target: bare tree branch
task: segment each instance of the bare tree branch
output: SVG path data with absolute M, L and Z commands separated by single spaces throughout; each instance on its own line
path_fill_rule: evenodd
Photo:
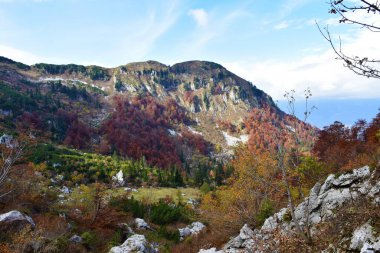
M 380 78 L 380 72 L 375 64 L 379 64 L 380 60 L 370 59 L 367 57 L 349 56 L 344 53 L 342 49 L 341 43 L 341 39 L 339 37 L 339 50 L 335 45 L 332 38 L 329 30 L 327 26 L 322 29 L 316 21 L 318 29 L 322 35 L 329 43 L 331 47 L 337 56 L 337 60 L 341 60 L 345 63 L 343 65 L 351 70 L 356 74 L 370 78 Z
M 4 184 L 7 179 L 12 168 L 15 163 L 21 156 L 22 155 L 24 146 L 16 141 L 12 139 L 9 143 L 5 144 L 1 144 L 1 148 L 0 175 L 0 190 L 1 190 Z M 0 195 L 0 199 L 12 192 L 14 190 L 11 190 L 7 192 Z
M 360 0 L 359 3 L 346 0 L 329 0 L 330 9 L 329 13 L 340 16 L 339 23 L 357 25 L 372 32 L 380 32 L 380 27 L 378 24 L 370 23 L 352 18 L 348 17 L 347 13 L 351 13 L 358 12 L 365 13 L 365 15 L 374 15 L 380 19 L 380 2 L 372 0 Z M 316 21 L 316 23 L 318 28 L 323 37 L 328 41 L 331 47 L 337 56 L 337 59 L 343 61 L 343 65 L 352 71 L 356 74 L 370 78 L 380 78 L 380 60 L 376 59 L 372 59 L 368 56 L 350 56 L 342 51 L 341 39 L 339 37 L 339 47 L 336 46 L 331 36 L 328 26 L 326 26 L 322 29 Z

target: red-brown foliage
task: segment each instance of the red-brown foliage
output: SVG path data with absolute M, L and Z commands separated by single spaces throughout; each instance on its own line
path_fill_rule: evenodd
M 88 146 L 91 138 L 92 130 L 88 125 L 77 119 L 70 124 L 70 125 L 67 131 L 66 137 L 64 141 L 64 144 L 68 145 L 72 145 L 74 147 L 78 149 L 82 149 Z
M 321 130 L 312 152 L 319 157 L 324 162 L 337 171 L 342 168 L 345 169 L 349 169 L 349 167 L 363 165 L 372 163 L 376 164 L 378 159 L 376 158 L 380 142 L 379 134 L 380 128 L 380 113 L 368 124 L 363 120 L 359 120 L 356 124 L 351 127 L 348 127 L 337 121 Z
M 181 137 L 183 143 L 197 150 L 202 154 L 205 155 L 207 154 L 208 144 L 201 135 L 197 134 L 194 134 L 191 132 L 186 128 L 184 128 L 181 133 L 182 137 L 182 139 Z
M 59 109 L 56 114 L 58 121 L 59 127 L 63 129 L 64 133 L 63 140 L 64 145 L 70 145 L 78 149 L 82 149 L 88 147 L 90 143 L 91 136 L 93 132 L 92 128 L 85 123 L 79 119 L 78 114 L 73 112 L 69 112 Z
M 251 151 L 261 150 L 266 151 L 268 150 L 273 151 L 277 149 L 278 144 L 283 144 L 287 147 L 291 147 L 294 146 L 295 142 L 306 150 L 310 147 L 314 140 L 314 128 L 310 125 L 299 120 L 292 116 L 286 115 L 282 116 L 271 107 L 266 107 L 262 108 L 253 108 L 244 122 L 249 136 L 248 146 Z
M 191 121 L 186 117 L 185 111 L 173 100 L 169 100 L 164 105 L 160 104 L 152 97 L 146 97 L 142 98 L 136 97 L 129 99 L 122 97 L 115 97 L 115 111 L 107 121 L 103 125 L 102 130 L 105 135 L 105 139 L 111 151 L 116 150 L 119 154 L 133 158 L 138 159 L 144 155 L 150 165 L 166 168 L 173 164 L 181 168 L 181 162 L 176 143 L 176 137 L 170 136 L 168 131 L 171 127 L 171 123 L 187 123 Z M 194 137 L 194 141 L 198 149 L 203 151 L 204 147 Z M 103 141 L 101 149 L 107 150 Z

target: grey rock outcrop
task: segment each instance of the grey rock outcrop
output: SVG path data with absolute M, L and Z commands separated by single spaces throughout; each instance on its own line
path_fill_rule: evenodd
M 377 238 L 377 241 L 373 234 L 374 229 L 368 222 L 355 230 L 351 239 L 350 248 L 350 250 L 361 251 L 362 253 L 361 249 L 366 248 L 364 249 L 368 251 L 368 250 L 371 246 L 375 246 L 377 242 L 378 246 L 376 250 L 380 250 L 380 238 Z
M 14 210 L 7 213 L 3 214 L 0 215 L 0 225 L 3 226 L 3 225 L 12 227 L 13 226 L 18 226 L 16 227 L 23 226 L 29 224 L 33 229 L 35 226 L 35 224 L 32 218 L 18 211 Z
M 371 174 L 369 167 L 366 166 L 355 170 L 350 173 L 343 174 L 338 177 L 332 175 L 328 176 L 323 184 L 318 183 L 311 189 L 310 194 L 306 199 L 295 208 L 295 216 L 301 226 L 310 226 L 312 235 L 317 231 L 316 225 L 334 216 L 334 210 L 348 204 L 353 203 L 360 198 L 366 198 L 375 205 L 380 205 L 380 183 L 375 177 L 375 172 Z M 268 248 L 277 242 L 273 237 L 273 232 L 280 233 L 286 235 L 295 231 L 295 222 L 289 221 L 290 213 L 289 208 L 283 208 L 278 212 L 265 220 L 263 226 L 259 229 L 252 230 L 246 225 L 244 225 L 238 236 L 232 239 L 219 252 L 214 248 L 207 250 L 199 251 L 205 253 L 210 253 L 215 252 L 219 253 L 226 252 L 277 252 L 272 248 Z M 351 241 L 351 249 L 363 252 L 376 252 L 371 250 L 380 246 L 380 237 L 376 237 L 369 233 L 368 223 L 359 228 L 355 231 Z
M 150 226 L 148 224 L 145 220 L 140 218 L 136 218 L 135 221 L 135 225 L 137 229 L 144 229 L 142 230 L 150 229 Z
M 202 231 L 202 230 L 207 227 L 202 223 L 200 222 L 194 222 L 188 226 L 187 227 L 178 229 L 179 231 L 181 241 L 182 240 L 186 237 L 189 236 L 191 236 L 197 234 Z
M 153 246 L 148 243 L 144 235 L 135 234 L 128 238 L 122 245 L 111 248 L 112 249 L 108 252 L 111 253 L 154 253 L 158 251 L 153 247 Z
M 116 175 L 112 177 L 113 183 L 114 181 L 115 186 L 119 186 L 120 187 L 124 186 L 125 182 L 124 177 L 124 175 L 121 169 Z

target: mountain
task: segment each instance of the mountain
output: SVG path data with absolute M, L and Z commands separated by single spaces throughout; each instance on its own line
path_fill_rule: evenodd
M 224 159 L 230 155 L 232 147 L 248 141 L 253 128 L 259 127 L 260 122 L 255 122 L 256 116 L 250 118 L 250 127 L 247 128 L 247 115 L 254 109 L 270 111 L 270 115 L 275 116 L 272 121 L 287 121 L 289 133 L 291 117 L 280 110 L 269 95 L 251 83 L 239 77 L 217 63 L 202 61 L 188 61 L 170 66 L 154 61 L 131 63 L 114 68 L 105 68 L 97 66 L 85 66 L 72 64 L 58 65 L 41 63 L 29 66 L 0 56 L 0 114 L 3 120 L 0 126 L 4 133 L 20 129 L 32 136 L 81 149 L 105 153 L 114 153 L 135 159 L 145 157 L 150 165 L 164 167 L 175 165 L 181 167 L 187 161 L 193 160 L 195 155 Z M 304 125 L 308 132 L 311 126 Z

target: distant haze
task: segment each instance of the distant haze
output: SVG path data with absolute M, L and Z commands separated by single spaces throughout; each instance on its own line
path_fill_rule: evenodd
M 313 110 L 311 115 L 307 121 L 313 125 L 322 128 L 333 123 L 335 121 L 339 121 L 349 126 L 353 125 L 358 119 L 364 119 L 368 122 L 372 120 L 376 115 L 379 111 L 380 107 L 380 99 L 336 99 L 338 100 L 330 99 L 325 99 L 321 100 L 314 100 L 310 101 L 310 105 L 313 105 L 317 107 L 317 109 Z M 297 101 L 296 104 L 296 113 L 299 118 L 303 120 L 303 113 L 305 109 L 304 101 Z M 278 102 L 280 108 L 286 112 L 288 112 L 287 108 L 286 101 L 282 100 Z

